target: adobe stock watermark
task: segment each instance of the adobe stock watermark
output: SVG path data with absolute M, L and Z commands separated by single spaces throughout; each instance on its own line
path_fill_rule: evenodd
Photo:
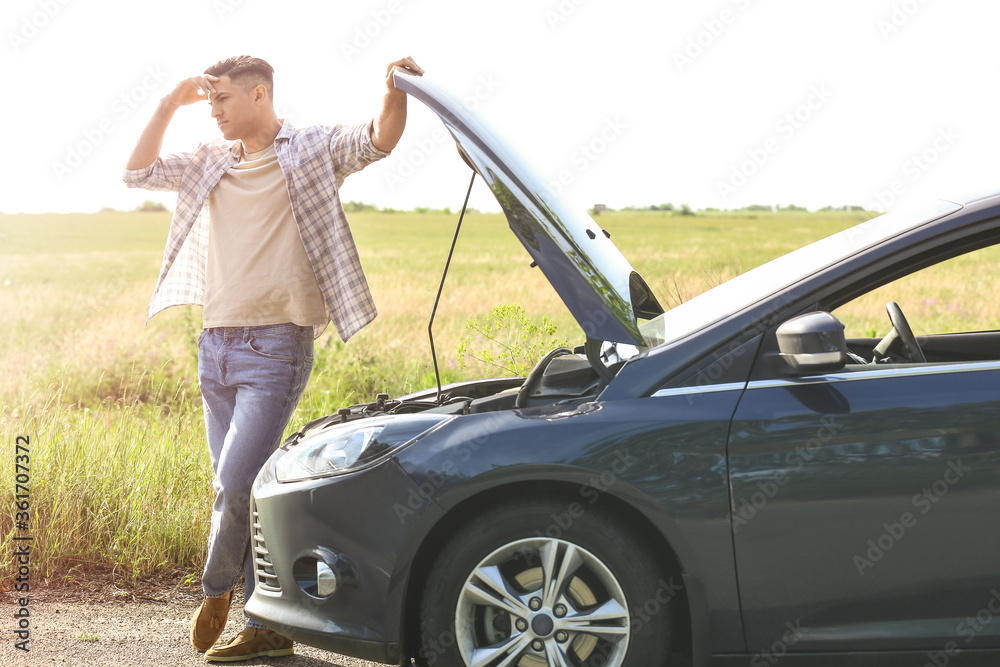
M 371 11 L 367 20 L 355 27 L 350 40 L 342 40 L 338 46 L 347 63 L 351 62 L 354 57 L 359 56 L 383 33 L 400 13 L 402 13 L 407 3 L 400 0 L 389 0 L 384 7 Z
M 781 489 L 790 481 L 791 477 L 808 463 L 812 461 L 822 446 L 832 441 L 841 427 L 833 415 L 826 415 L 820 418 L 820 425 L 813 437 L 796 446 L 785 454 L 784 461 L 785 467 L 773 472 L 764 479 L 755 481 L 756 490 L 748 495 L 741 496 L 739 503 L 735 502 L 731 516 L 733 534 L 736 534 L 740 528 L 746 526 L 763 508 L 769 502 L 776 497 Z
M 945 127 L 939 127 L 932 141 L 925 148 L 910 155 L 900 166 L 900 177 L 894 179 L 884 188 L 878 188 L 873 193 L 875 199 L 866 206 L 867 210 L 884 212 L 889 210 L 894 203 L 908 192 L 910 186 L 919 181 L 941 158 L 946 153 L 954 146 L 961 137 L 950 125 Z
M 555 30 L 562 24 L 569 20 L 575 14 L 579 7 L 585 4 L 588 0 L 561 0 L 556 4 L 551 6 L 545 10 L 544 14 L 551 30 Z
M 218 19 L 221 20 L 225 20 L 228 14 L 232 13 L 246 2 L 246 0 L 213 0 L 212 7 L 215 12 Z
M 789 621 L 785 623 L 786 630 L 779 639 L 774 642 L 771 646 L 758 652 L 750 661 L 751 667 L 768 667 L 776 664 L 781 658 L 787 654 L 790 648 L 796 644 L 812 630 L 807 627 L 803 627 L 799 618 L 794 623 Z
M 35 3 L 38 9 L 21 17 L 17 30 L 8 32 L 8 41 L 15 55 L 25 46 L 45 29 L 60 12 L 63 7 L 68 4 L 71 0 L 39 0 Z
M 636 606 L 632 609 L 630 621 L 630 632 L 635 633 L 641 632 L 642 628 L 668 607 L 671 600 L 684 590 L 683 584 L 676 584 L 672 576 L 667 580 L 659 579 L 656 591 L 642 604 Z
M 86 158 L 94 153 L 108 135 L 113 133 L 120 123 L 126 119 L 166 80 L 167 74 L 158 65 L 146 67 L 141 81 L 111 102 L 109 112 L 97 123 L 81 130 L 79 138 L 66 146 L 64 156 L 61 161 L 52 161 L 52 168 L 58 182 L 62 182 L 64 178 L 83 164 Z
M 559 169 L 555 180 L 548 183 L 548 188 L 553 195 L 559 196 L 565 188 L 573 184 L 577 176 L 586 172 L 622 135 L 629 126 L 618 115 L 613 118 L 605 119 L 603 126 L 591 139 L 579 145 L 571 154 L 569 158 L 570 168 Z
M 878 18 L 876 25 L 883 39 L 887 41 L 896 33 L 897 33 L 927 4 L 929 0 L 904 0 L 901 2 L 894 2 L 887 17 Z
M 452 647 L 456 644 L 458 640 L 455 632 L 449 629 L 441 632 L 435 637 L 429 637 L 423 636 L 418 651 L 419 656 L 429 665 L 435 665 L 445 654 Z M 466 632 L 470 634 L 475 631 L 474 626 L 474 618 L 470 618 L 465 622 L 466 626 Z M 458 621 L 456 620 L 455 625 L 458 630 Z
M 730 4 L 735 5 L 736 10 L 729 7 L 724 7 L 715 15 L 702 21 L 700 28 L 688 36 L 685 46 L 672 52 L 672 59 L 679 73 L 683 73 L 685 68 L 692 65 L 711 48 L 751 5 L 751 0 L 731 0 Z
M 906 511 L 901 513 L 897 521 L 883 523 L 884 532 L 873 539 L 869 539 L 866 544 L 867 548 L 862 555 L 856 554 L 851 558 L 860 576 L 864 576 L 866 570 L 873 568 L 875 564 L 882 560 L 888 552 L 904 538 L 906 534 L 917 526 L 920 517 L 912 512 Z M 927 515 L 972 468 L 962 465 L 961 459 L 948 461 L 947 467 L 941 477 L 912 497 L 911 504 L 922 515 Z
M 1000 590 L 993 588 L 990 592 L 990 597 L 983 607 L 979 609 L 975 615 L 967 617 L 958 624 L 955 629 L 955 635 L 962 639 L 966 648 L 989 626 L 1000 613 Z M 947 667 L 953 657 L 958 656 L 963 649 L 957 641 L 949 640 L 941 650 L 926 653 L 928 659 L 922 667 Z
M 600 498 L 602 493 L 607 491 L 616 484 L 621 475 L 638 463 L 638 459 L 632 456 L 626 451 L 615 451 L 615 460 L 609 467 L 600 473 L 593 476 L 578 489 L 580 497 L 586 500 L 588 505 L 594 505 Z M 552 521 L 549 525 L 542 529 L 536 529 L 535 533 L 539 537 L 546 537 L 552 539 L 560 539 L 566 531 L 570 530 L 574 523 L 586 513 L 586 506 L 575 501 L 568 504 L 564 512 L 554 512 L 550 514 Z
M 483 416 L 482 422 L 476 428 L 472 436 L 459 445 L 450 450 L 448 458 L 429 471 L 416 489 L 411 488 L 405 503 L 395 503 L 393 509 L 401 525 L 432 503 L 435 495 L 446 484 L 448 475 L 458 470 L 458 463 L 466 462 L 487 443 L 490 437 L 507 423 L 499 413 L 488 413 Z
M 438 126 L 429 136 L 417 141 L 415 147 L 399 160 L 395 170 L 385 172 L 384 177 L 385 182 L 391 192 L 395 190 L 434 154 L 441 145 L 453 143 L 450 133 L 443 127 Z M 479 76 L 478 83 L 470 94 L 465 97 L 462 102 L 463 107 L 470 111 L 475 111 L 500 88 L 501 83 L 492 74 Z
M 788 142 L 815 117 L 818 112 L 835 96 L 825 83 L 811 86 L 804 101 L 782 114 L 774 123 L 774 130 L 776 134 L 769 137 L 758 146 L 749 148 L 745 151 L 746 157 L 732 167 L 728 178 L 716 180 L 716 188 L 724 204 L 735 193 L 749 182 L 771 159 Z

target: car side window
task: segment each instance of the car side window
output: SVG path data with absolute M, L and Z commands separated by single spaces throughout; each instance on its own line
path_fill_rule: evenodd
M 1000 309 L 997 305 L 997 295 L 1000 291 L 1000 244 L 973 251 L 932 265 L 872 290 L 837 308 L 833 313 L 844 324 L 849 350 L 870 360 L 872 351 L 893 327 L 887 309 L 889 302 L 897 303 L 912 333 L 926 353 L 926 362 L 1000 359 Z M 898 357 L 891 361 L 903 361 Z

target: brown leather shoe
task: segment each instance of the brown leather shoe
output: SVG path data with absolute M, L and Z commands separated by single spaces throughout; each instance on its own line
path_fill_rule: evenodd
M 266 629 L 247 626 L 226 645 L 210 649 L 205 654 L 206 660 L 214 662 L 234 662 L 262 656 L 271 657 L 294 655 L 292 640 L 273 631 Z
M 203 652 L 215 645 L 224 630 L 227 619 L 232 597 L 232 590 L 221 597 L 206 597 L 195 613 L 191 622 L 190 637 L 192 645 L 198 652 Z

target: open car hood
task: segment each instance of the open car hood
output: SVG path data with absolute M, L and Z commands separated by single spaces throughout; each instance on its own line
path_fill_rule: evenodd
M 394 77 L 396 87 L 423 103 L 440 118 L 457 143 L 459 151 L 490 188 L 503 210 L 511 228 L 590 339 L 644 345 L 636 318 L 650 319 L 664 311 L 650 289 L 604 232 L 586 212 L 573 210 L 549 192 L 542 180 L 457 99 L 425 75 L 420 77 L 396 69 Z

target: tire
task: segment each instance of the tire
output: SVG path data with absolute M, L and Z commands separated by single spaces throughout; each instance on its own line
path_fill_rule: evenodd
M 597 506 L 583 508 L 579 503 L 542 499 L 502 505 L 479 516 L 456 532 L 442 548 L 427 577 L 420 605 L 420 643 L 418 664 L 438 667 L 650 667 L 667 664 L 671 641 L 670 594 L 662 601 L 663 573 L 645 546 L 631 534 L 619 527 L 610 515 Z

